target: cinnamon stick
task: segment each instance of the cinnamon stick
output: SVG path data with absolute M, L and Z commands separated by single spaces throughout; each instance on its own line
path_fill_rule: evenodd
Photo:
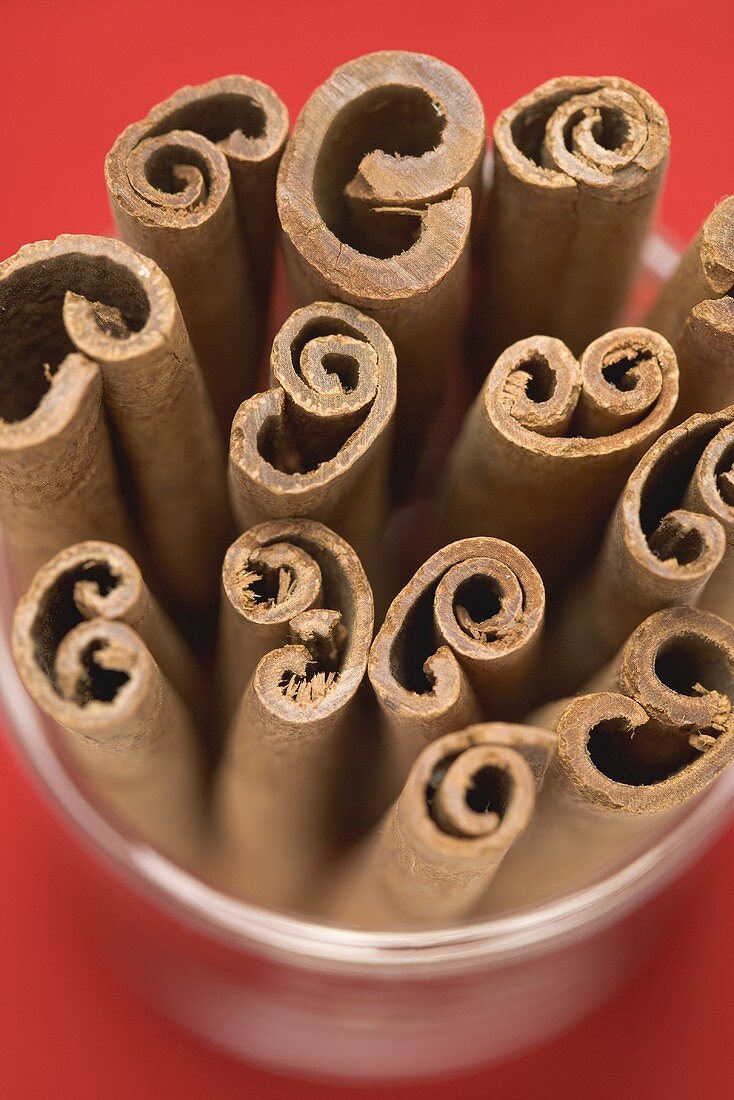
M 388 516 L 387 480 L 396 394 L 396 361 L 392 344 L 377 323 L 349 305 L 317 303 L 294 312 L 276 335 L 270 359 L 271 389 L 245 400 L 236 414 L 231 434 L 229 471 L 232 506 L 240 531 L 264 520 L 300 516 L 325 522 L 355 549 L 369 576 L 379 582 L 385 570 L 382 549 Z
M 220 840 L 219 879 L 224 887 L 262 904 L 302 906 L 340 830 L 340 807 L 354 761 L 363 751 L 357 693 L 363 680 L 373 628 L 373 602 L 366 576 L 353 550 L 327 527 L 310 520 L 283 520 L 262 524 L 241 536 L 228 551 L 223 568 L 224 593 L 220 658 L 223 670 L 224 699 L 240 698 L 230 729 L 217 783 L 216 808 Z
M 267 314 L 276 230 L 275 177 L 288 132 L 288 111 L 270 86 L 238 74 L 182 89 L 152 109 L 146 118 L 125 128 L 106 157 L 105 174 L 113 214 L 121 237 L 160 265 L 172 282 L 207 382 L 223 434 L 227 437 L 233 415 L 243 396 L 255 389 Z
M 596 543 L 633 465 L 666 425 L 677 397 L 677 371 L 674 352 L 663 338 L 644 328 L 621 328 L 608 333 L 592 342 L 577 361 L 560 339 L 538 336 L 515 343 L 500 356 L 466 417 L 450 459 L 442 503 L 441 532 L 445 539 L 488 533 L 512 542 L 530 556 L 548 586 L 558 584 Z
M 402 461 L 412 465 L 427 424 L 441 402 L 447 360 L 456 344 L 468 271 L 468 240 L 481 189 L 481 166 L 486 140 L 483 111 L 476 93 L 460 73 L 434 57 L 398 51 L 386 51 L 367 55 L 340 67 L 314 92 L 298 118 L 278 172 L 277 200 L 292 291 L 300 304 L 328 298 L 348 302 L 378 321 L 394 344 L 400 366 L 396 436 Z M 396 469 L 404 482 L 408 476 L 399 463 Z
M 186 697 L 197 711 L 201 706 L 202 692 L 198 671 L 179 636 L 151 596 L 134 561 L 121 548 L 98 542 L 86 542 L 63 551 L 38 572 L 15 612 L 12 633 L 13 656 L 22 680 L 33 701 L 58 724 L 63 747 L 105 809 L 146 841 L 189 863 L 198 855 L 203 838 L 203 775 L 194 724 L 180 697 Z
M 734 401 L 734 194 L 722 200 L 706 220 L 681 260 L 677 269 L 664 286 L 650 316 L 649 324 L 669 339 L 676 350 L 680 372 L 680 396 L 676 419 L 681 420 L 696 412 L 717 411 Z
M 502 112 L 494 125 L 494 172 L 487 214 L 481 277 L 473 315 L 475 357 L 481 377 L 498 354 L 511 343 L 538 333 L 561 338 L 576 353 L 617 322 L 636 271 L 641 246 L 649 228 L 667 165 L 670 140 L 667 118 L 655 100 L 641 88 L 619 77 L 562 77 L 546 82 Z
M 378 826 L 339 871 L 324 904 L 326 917 L 341 923 L 383 930 L 404 927 L 435 927 L 469 915 L 504 859 L 529 823 L 555 739 L 550 733 L 532 727 L 488 723 L 445 735 L 425 747 L 413 765 L 403 791 Z

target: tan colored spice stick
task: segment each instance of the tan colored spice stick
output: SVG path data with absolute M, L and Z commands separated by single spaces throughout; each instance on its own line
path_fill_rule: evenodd
M 509 344 L 538 333 L 559 337 L 577 354 L 592 340 L 617 323 L 637 267 L 640 249 L 649 227 L 667 165 L 670 140 L 667 117 L 653 98 L 638 86 L 617 77 L 559 77 L 540 86 L 500 114 L 494 126 L 494 174 L 488 207 L 481 279 L 474 305 L 473 328 L 477 369 L 481 378 L 495 357 Z
M 678 268 L 663 288 L 649 319 L 650 325 L 668 338 L 676 350 L 680 372 L 680 397 L 675 419 L 681 420 L 695 412 L 717 411 L 734 401 L 734 194 L 721 201 L 704 223 L 683 257 Z
M 393 346 L 378 324 L 349 305 L 317 303 L 294 312 L 276 336 L 271 355 L 271 389 L 247 399 L 236 414 L 231 435 L 229 469 L 232 506 L 240 531 L 260 521 L 296 516 L 306 517 L 326 523 L 353 546 L 371 579 L 379 582 L 384 572 L 382 549 L 388 514 L 388 472 L 396 394 L 396 362 Z
M 121 549 L 101 543 L 88 543 L 66 550 L 39 572 L 14 613 L 12 640 L 14 658 L 23 683 L 36 704 L 58 724 L 64 748 L 102 804 L 139 836 L 186 863 L 196 860 L 203 838 L 203 769 L 192 719 L 163 670 L 184 687 L 195 705 L 198 674 L 181 641 L 148 592 L 133 561 Z
M 578 361 L 560 340 L 539 336 L 517 342 L 500 356 L 464 422 L 449 463 L 440 522 L 443 539 L 489 534 L 508 540 L 528 554 L 548 585 L 558 583 L 593 547 L 634 464 L 663 429 L 676 403 L 677 373 L 674 353 L 664 339 L 647 329 L 625 328 L 610 332 L 591 343 Z
M 275 178 L 288 131 L 288 115 L 284 104 L 269 86 L 245 76 L 229 76 L 195 87 L 185 87 L 152 109 L 146 118 L 129 126 L 118 138 L 106 158 L 105 175 L 112 209 L 121 237 L 162 266 L 173 285 L 212 396 L 222 431 L 227 437 L 233 415 L 244 394 L 254 391 L 267 314 L 276 227 Z
M 731 483 L 734 458 L 734 406 L 717 413 L 695 415 L 681 425 L 666 432 L 641 459 L 622 492 L 596 563 L 565 599 L 557 620 L 550 623 L 545 660 L 548 680 L 562 693 L 575 689 L 614 654 L 644 617 L 666 606 L 698 604 L 734 622 L 734 496 Z
M 393 601 L 370 652 L 369 676 L 381 708 L 388 735 L 389 766 L 386 782 L 400 785 L 417 754 L 434 738 L 481 718 L 512 717 L 528 707 L 528 695 L 542 635 L 545 592 L 538 573 L 525 555 L 509 544 L 493 538 L 473 538 L 450 544 L 431 557 Z
M 343 540 L 319 523 L 307 520 L 283 520 L 262 524 L 241 536 L 227 554 L 223 572 L 224 599 L 221 657 L 229 700 L 239 691 L 241 700 L 230 728 L 217 783 L 216 810 L 221 843 L 217 879 L 226 888 L 260 903 L 293 906 L 305 904 L 317 873 L 339 833 L 340 810 L 355 762 L 364 752 L 357 694 L 364 676 L 373 628 L 373 601 L 367 579 L 356 555 Z
M 348 856 L 327 893 L 324 909 L 326 918 L 351 925 L 386 930 L 402 927 L 435 927 L 469 916 L 512 846 L 527 827 L 555 740 L 552 734 L 530 727 L 488 723 L 445 735 L 428 745 L 416 759 L 401 795 L 354 855 Z
M 395 346 L 399 365 L 398 440 L 403 458 L 415 462 L 415 449 L 440 401 L 444 386 L 446 362 L 457 340 L 468 273 L 468 240 L 481 189 L 481 166 L 487 138 L 482 107 L 472 87 L 456 70 L 431 56 L 389 50 L 361 57 L 339 68 L 313 94 L 298 118 L 279 169 L 277 198 L 292 289 L 299 304 L 330 298 L 348 302 L 379 321 Z

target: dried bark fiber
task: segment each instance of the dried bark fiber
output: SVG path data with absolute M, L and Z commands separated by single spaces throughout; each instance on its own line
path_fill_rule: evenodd
M 664 428 L 676 403 L 677 371 L 674 353 L 665 339 L 644 328 L 621 328 L 596 339 L 577 361 L 560 339 L 539 336 L 517 342 L 500 356 L 466 417 L 449 461 L 439 524 L 444 540 L 476 535 L 492 535 L 514 543 L 530 557 L 549 586 L 560 582 L 593 547 L 634 464 Z
M 352 925 L 383 930 L 405 927 L 435 927 L 470 915 L 510 849 L 528 825 L 556 738 L 540 728 L 491 722 L 440 737 L 421 751 L 398 799 L 357 852 L 347 858 L 328 890 L 324 907 L 326 918 Z
M 103 238 L 65 235 L 53 241 L 27 245 L 0 266 L 0 456 L 0 513 L 21 586 L 59 549 L 91 537 L 122 543 L 140 559 L 139 540 L 132 528 L 135 519 L 159 588 L 189 610 L 210 610 L 217 596 L 216 575 L 228 532 L 224 457 L 200 373 L 171 285 L 156 265 L 120 242 Z M 117 471 L 110 438 L 111 426 L 124 469 Z
M 197 860 L 203 841 L 203 767 L 191 714 L 180 700 L 186 699 L 195 714 L 203 706 L 199 671 L 176 631 L 151 596 L 133 559 L 119 547 L 101 542 L 87 542 L 65 549 L 37 573 L 26 595 L 19 602 L 13 621 L 12 650 L 21 679 L 34 702 L 58 724 L 63 750 L 80 771 L 101 805 L 142 838 L 186 863 Z
M 392 344 L 378 324 L 349 305 L 317 303 L 294 312 L 276 336 L 270 358 L 271 389 L 245 400 L 236 414 L 231 435 L 229 469 L 231 503 L 239 530 L 245 530 L 263 520 L 301 516 L 323 522 L 352 545 L 374 584 L 384 576 L 383 546 L 389 506 L 388 475 L 396 394 L 396 361 Z
M 105 174 L 112 210 L 121 237 L 160 265 L 172 282 L 207 382 L 223 435 L 227 437 L 234 412 L 245 395 L 255 390 L 266 322 L 276 233 L 275 178 L 288 131 L 288 111 L 270 86 L 238 74 L 182 89 L 152 109 L 146 118 L 125 128 L 106 157 Z
M 483 264 L 473 317 L 474 358 L 480 378 L 502 350 L 519 339 L 540 333 L 562 339 L 576 353 L 617 322 L 635 273 L 642 242 L 647 234 L 667 165 L 670 140 L 667 118 L 656 101 L 638 86 L 617 77 L 560 77 L 542 85 L 501 113 L 494 126 L 494 170 L 483 245 Z
M 223 569 L 223 604 L 220 651 L 224 698 L 236 706 L 217 783 L 216 809 L 220 838 L 219 878 L 226 887 L 260 903 L 296 906 L 304 901 L 339 832 L 340 803 L 355 761 L 363 751 L 358 692 L 364 676 L 373 629 L 373 601 L 367 578 L 354 552 L 343 540 L 321 524 L 307 520 L 281 520 L 259 525 L 238 538 L 227 553 Z
M 678 268 L 663 288 L 649 319 L 650 325 L 669 339 L 676 350 L 680 372 L 680 397 L 675 419 L 681 420 L 696 412 L 717 411 L 734 401 L 734 196 L 729 196 L 720 202 L 706 220 L 681 260 Z
M 326 299 L 347 301 L 378 321 L 395 345 L 399 367 L 397 440 L 405 467 L 415 464 L 417 448 L 443 393 L 446 362 L 457 342 L 468 273 L 470 231 L 479 200 L 486 133 L 483 110 L 474 90 L 456 70 L 431 56 L 388 50 L 346 63 L 314 92 L 298 118 L 278 172 L 277 198 L 286 260 L 294 294 L 299 304 Z

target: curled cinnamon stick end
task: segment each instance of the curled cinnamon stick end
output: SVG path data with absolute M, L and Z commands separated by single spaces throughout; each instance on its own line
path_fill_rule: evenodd
M 275 178 L 288 131 L 288 111 L 273 89 L 256 80 L 240 75 L 217 79 L 196 87 L 185 87 L 152 109 L 144 120 L 131 124 L 117 139 L 105 161 L 105 175 L 113 213 L 122 238 L 158 262 L 172 281 L 225 434 L 243 394 L 254 391 L 270 290 L 276 226 Z
M 680 398 L 676 414 L 678 421 L 696 412 L 716 411 L 734 401 L 734 196 L 729 196 L 720 202 L 706 220 L 684 255 L 677 269 L 663 288 L 650 316 L 650 325 L 668 338 L 676 349 L 680 371 Z
M 479 373 L 509 344 L 538 332 L 561 338 L 576 353 L 617 321 L 634 275 L 641 246 L 648 229 L 667 165 L 670 140 L 667 118 L 657 102 L 644 90 L 618 77 L 562 77 L 545 83 L 501 113 L 494 126 L 494 175 L 488 211 L 483 272 L 475 305 L 474 331 Z
M 552 734 L 534 727 L 489 723 L 442 736 L 425 748 L 415 762 L 399 798 L 354 857 L 349 856 L 327 898 L 326 917 L 345 923 L 380 929 L 437 926 L 469 915 L 514 843 L 527 827 L 555 740 Z
M 557 622 L 551 625 L 548 641 L 549 677 L 561 692 L 575 689 L 602 664 L 612 657 L 643 618 L 666 606 L 696 604 L 734 621 L 734 494 L 730 485 L 734 463 L 734 406 L 720 412 L 693 416 L 681 425 L 666 432 L 641 459 L 622 492 L 598 558 L 589 575 L 569 594 Z
M 291 282 L 297 300 L 302 303 L 329 298 L 349 302 L 378 321 L 394 343 L 400 365 L 398 418 L 409 449 L 421 437 L 427 417 L 435 411 L 442 391 L 446 359 L 455 344 L 468 269 L 468 238 L 481 186 L 481 164 L 487 138 L 482 107 L 472 87 L 456 70 L 431 56 L 387 50 L 354 60 L 339 68 L 312 95 L 298 119 L 279 169 L 277 200 Z
M 559 339 L 538 336 L 515 343 L 500 356 L 466 418 L 451 458 L 444 498 L 442 529 L 443 537 L 456 538 L 474 534 L 491 534 L 512 542 L 529 555 L 547 583 L 554 582 L 571 569 L 598 536 L 634 463 L 663 429 L 677 398 L 677 368 L 673 351 L 663 337 L 643 328 L 622 328 L 606 334 L 590 344 L 578 361 Z
M 388 506 L 387 476 L 396 393 L 396 360 L 392 344 L 378 324 L 349 305 L 317 303 L 294 312 L 276 336 L 271 355 L 271 389 L 245 400 L 234 418 L 230 444 L 229 471 L 232 506 L 239 529 L 244 530 L 263 520 L 296 516 L 306 517 L 326 523 L 353 546 L 370 576 L 377 576 Z
M 224 601 L 220 653 L 225 699 L 239 702 L 229 733 L 218 781 L 217 810 L 221 840 L 221 881 L 228 889 L 271 904 L 301 903 L 339 828 L 337 808 L 351 759 L 361 748 L 356 695 L 364 677 L 373 628 L 373 600 L 367 579 L 355 552 L 327 527 L 310 520 L 281 520 L 259 525 L 240 537 L 228 551 L 223 568 Z
M 192 720 L 173 685 L 197 708 L 201 701 L 198 670 L 180 638 L 152 598 L 134 561 L 121 548 L 101 542 L 87 542 L 63 551 L 37 573 L 26 595 L 20 600 L 13 621 L 12 644 L 15 663 L 29 695 L 69 736 L 63 738 L 64 747 L 102 802 L 141 836 L 182 858 L 190 859 L 202 840 L 203 797 L 200 756 Z
M 407 765 L 426 743 L 483 715 L 510 716 L 527 707 L 527 683 L 533 672 L 542 632 L 545 599 L 542 581 L 531 562 L 517 548 L 494 538 L 473 538 L 450 544 L 429 559 L 392 603 L 370 651 L 369 676 L 396 746 L 400 746 Z

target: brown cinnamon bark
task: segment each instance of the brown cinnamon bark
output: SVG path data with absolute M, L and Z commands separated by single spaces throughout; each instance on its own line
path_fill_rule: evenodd
M 649 324 L 669 339 L 677 352 L 680 374 L 680 397 L 675 419 L 681 420 L 696 412 L 717 411 L 734 401 L 734 196 L 729 196 L 720 202 L 706 220 L 681 260 L 679 266 L 662 290 L 659 298 L 650 315 Z
M 731 483 L 734 460 L 734 406 L 717 413 L 699 414 L 665 433 L 640 460 L 622 492 L 597 560 L 590 571 L 566 597 L 557 621 L 550 623 L 545 664 L 549 679 L 561 693 L 573 690 L 613 655 L 636 626 L 648 615 L 666 606 L 697 604 L 734 622 L 734 490 Z
M 203 770 L 193 722 L 173 683 L 196 709 L 202 705 L 199 673 L 180 638 L 149 593 L 133 560 L 122 549 L 105 543 L 89 542 L 65 550 L 39 571 L 15 612 L 12 636 L 13 655 L 23 683 L 36 704 L 58 724 L 63 748 L 106 810 L 147 841 L 188 863 L 197 858 L 203 838 Z
M 631 82 L 615 77 L 561 77 L 543 84 L 501 113 L 494 126 L 494 173 L 488 208 L 481 279 L 474 305 L 473 332 L 477 370 L 482 378 L 492 360 L 509 344 L 539 332 L 562 339 L 576 353 L 617 322 L 635 273 L 641 246 L 648 230 L 667 165 L 670 140 L 667 118 L 655 99 Z
M 490 538 L 473 538 L 451 544 L 431 557 L 393 601 L 370 652 L 369 676 L 381 708 L 388 735 L 389 766 L 386 782 L 400 785 L 417 754 L 434 738 L 482 718 L 510 718 L 527 709 L 527 692 L 536 662 L 542 634 L 544 610 L 544 589 L 538 573 L 525 555 L 509 544 Z
M 243 396 L 255 390 L 270 291 L 276 225 L 275 178 L 288 131 L 288 111 L 270 86 L 240 75 L 221 78 L 196 87 L 185 87 L 152 109 L 146 118 L 129 126 L 118 138 L 106 158 L 105 175 L 112 209 L 121 238 L 158 262 L 172 282 L 208 385 L 223 434 L 228 436 L 232 417 Z
M 555 740 L 552 734 L 531 727 L 490 723 L 447 734 L 427 746 L 416 760 L 400 797 L 354 855 L 339 870 L 324 902 L 325 917 L 341 923 L 384 930 L 405 927 L 436 927 L 469 915 L 512 846 L 528 825 Z
M 500 356 L 466 418 L 449 462 L 440 525 L 443 539 L 489 534 L 508 540 L 528 554 L 548 585 L 559 583 L 593 547 L 634 464 L 663 429 L 676 403 L 677 370 L 673 351 L 663 338 L 644 328 L 622 328 L 606 334 L 590 344 L 578 361 L 560 340 L 540 336 L 518 342 Z
M 224 887 L 260 903 L 295 906 L 304 904 L 340 827 L 341 804 L 355 760 L 363 753 L 357 693 L 363 680 L 373 628 L 373 597 L 358 558 L 346 543 L 323 525 L 309 520 L 283 520 L 262 524 L 241 536 L 228 551 L 223 570 L 224 593 L 220 657 L 227 700 L 240 695 L 217 781 L 216 810 L 221 844 L 217 877 Z
M 133 513 L 161 589 L 189 610 L 212 609 L 217 593 L 216 577 L 228 530 L 224 458 L 201 376 L 170 284 L 157 266 L 118 241 L 88 236 L 62 236 L 53 241 L 28 245 L 0 266 L 0 325 L 3 334 L 0 448 L 4 458 L 0 489 L 3 522 L 23 583 L 61 547 L 93 537 L 119 542 L 139 554 L 128 514 Z M 106 420 L 113 425 L 124 468 L 120 473 L 132 507 L 126 510 L 112 453 Z
M 276 336 L 271 355 L 271 389 L 247 399 L 236 414 L 231 435 L 229 467 L 231 503 L 240 531 L 264 520 L 300 516 L 322 521 L 347 540 L 357 553 L 371 579 L 379 582 L 385 570 L 382 551 L 388 515 L 388 472 L 396 394 L 396 362 L 393 346 L 378 324 L 349 305 L 317 303 L 294 312 Z
M 468 272 L 470 227 L 479 200 L 486 133 L 482 107 L 473 89 L 456 70 L 431 56 L 387 50 L 354 60 L 339 68 L 312 95 L 298 119 L 279 169 L 277 199 L 291 286 L 299 304 L 331 298 L 349 302 L 379 322 L 395 345 L 399 365 L 398 440 L 404 461 L 415 463 L 415 452 L 443 392 L 446 361 L 456 345 Z

